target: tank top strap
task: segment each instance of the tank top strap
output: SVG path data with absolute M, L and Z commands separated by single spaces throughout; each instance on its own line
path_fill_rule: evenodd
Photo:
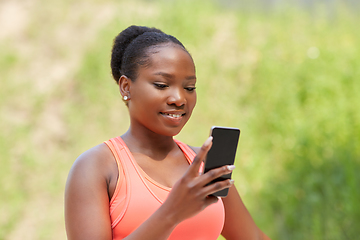
M 117 164 L 118 170 L 118 177 L 117 181 L 116 186 L 119 186 L 122 181 L 124 177 L 123 170 L 120 160 L 120 156 L 119 155 L 120 151 L 119 146 L 115 143 L 115 139 L 114 138 L 107 141 L 104 141 L 104 142 L 108 147 L 112 153 L 114 157 Z M 119 191 L 119 189 L 120 188 L 116 187 L 112 198 L 110 202 L 110 206 L 111 205 Z
M 174 139 L 174 140 L 180 148 L 184 154 L 186 158 L 189 163 L 190 164 L 191 164 L 193 160 L 196 155 L 196 153 L 186 144 L 178 140 Z
M 174 140 L 183 152 L 186 158 L 190 165 L 193 161 L 196 155 L 196 154 L 193 149 L 186 144 L 178 140 L 174 139 Z M 202 162 L 200 166 L 199 172 L 202 173 L 204 168 L 204 162 Z
M 115 191 L 109 203 L 110 207 L 110 212 L 111 218 L 113 215 L 117 216 L 116 219 L 112 219 L 112 227 L 116 226 L 118 222 L 122 219 L 128 206 L 130 201 L 130 197 L 125 197 L 125 199 L 117 198 L 121 191 L 123 191 L 125 196 L 129 196 L 131 190 L 130 186 L 130 182 L 128 178 L 129 174 L 129 170 L 127 166 L 129 161 L 129 158 L 125 152 L 124 145 L 120 137 L 116 137 L 104 142 L 108 146 L 112 153 L 116 161 L 118 168 L 118 172 L 119 174 L 116 186 Z M 123 204 L 121 208 L 118 207 L 119 204 Z

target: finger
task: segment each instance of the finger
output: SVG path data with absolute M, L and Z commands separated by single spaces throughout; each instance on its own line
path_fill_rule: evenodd
M 206 155 L 210 149 L 212 145 L 212 141 L 213 137 L 211 135 L 204 143 L 200 149 L 200 150 L 196 156 L 195 157 L 190 167 L 190 169 L 196 169 L 196 171 L 198 171 L 203 160 L 204 158 L 205 160 Z
M 229 188 L 234 184 L 234 180 L 230 179 L 226 179 L 228 180 L 219 181 L 207 186 L 202 189 L 202 194 L 205 196 L 207 196 L 222 190 L 228 188 Z
M 204 186 L 210 182 L 224 175 L 230 174 L 235 168 L 235 166 L 233 165 L 226 165 L 221 167 L 213 169 L 207 172 L 197 179 L 198 181 L 197 183 L 203 186 Z

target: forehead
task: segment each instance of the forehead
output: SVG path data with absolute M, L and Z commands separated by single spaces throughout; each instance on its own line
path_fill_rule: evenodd
M 187 73 L 195 74 L 195 66 L 192 58 L 186 50 L 180 46 L 175 44 L 167 44 L 161 45 L 154 46 L 148 49 L 147 52 L 150 61 L 146 69 L 150 70 L 177 71 L 175 70 L 184 71 Z

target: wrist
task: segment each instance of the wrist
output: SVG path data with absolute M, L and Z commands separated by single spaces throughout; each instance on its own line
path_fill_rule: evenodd
M 158 210 L 159 216 L 166 226 L 166 227 L 171 228 L 175 228 L 181 221 L 173 209 L 166 204 L 166 202 L 162 204 L 162 205 Z

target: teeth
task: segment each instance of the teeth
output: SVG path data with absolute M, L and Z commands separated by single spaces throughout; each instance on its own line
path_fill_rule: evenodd
M 165 113 L 165 114 L 175 118 L 178 118 L 182 116 L 181 114 L 171 114 Z

